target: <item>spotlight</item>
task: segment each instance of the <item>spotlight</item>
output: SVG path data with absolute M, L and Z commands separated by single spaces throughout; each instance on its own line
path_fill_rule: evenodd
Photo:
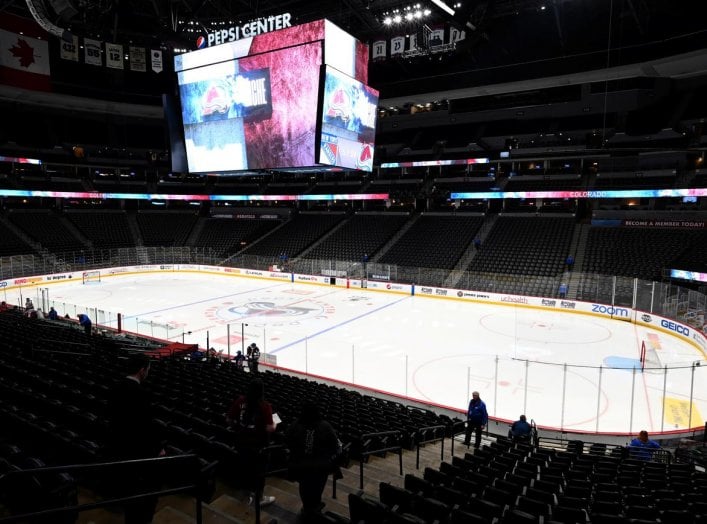
M 407 12 L 409 13 L 406 13 L 405 18 L 407 21 L 411 21 L 413 18 L 413 14 L 411 12 Z
M 414 17 L 418 19 L 422 18 L 423 14 L 422 11 L 418 10 L 414 12 Z
M 386 25 L 391 25 L 392 23 L 392 18 L 390 16 L 386 16 L 383 22 Z
M 397 14 L 393 17 L 393 22 L 395 23 L 399 23 L 403 20 L 402 19 L 401 15 Z

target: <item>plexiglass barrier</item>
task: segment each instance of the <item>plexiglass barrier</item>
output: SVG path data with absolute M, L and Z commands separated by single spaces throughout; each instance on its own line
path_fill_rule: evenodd
M 523 412 L 543 422 L 543 426 L 585 432 L 633 432 L 647 427 L 662 431 L 682 430 L 702 426 L 707 412 L 707 397 L 703 386 L 707 380 L 704 357 L 662 366 L 649 364 L 642 370 L 640 356 L 612 366 L 584 366 L 481 354 L 473 356 L 471 364 L 445 370 L 443 395 L 435 397 L 435 404 L 458 408 L 460 399 L 468 399 L 472 390 L 478 390 L 488 403 L 491 416 L 511 420 Z M 657 315 L 675 320 L 704 333 L 707 295 L 672 282 L 654 282 L 625 277 L 568 272 L 552 277 L 483 274 L 365 263 L 360 261 L 302 260 L 282 266 L 281 260 L 265 257 L 238 257 L 227 262 L 229 266 L 262 270 L 280 264 L 280 268 L 308 274 L 410 283 L 532 296 L 536 290 L 558 290 L 562 282 L 569 284 L 566 298 L 636 310 L 639 319 L 642 314 Z M 377 389 L 384 383 L 386 392 L 424 402 L 427 398 L 426 391 L 440 381 L 439 374 L 419 372 L 424 363 L 405 353 L 405 347 L 391 347 L 382 352 L 379 347 L 340 339 L 333 332 L 310 339 L 304 331 L 299 335 L 291 333 L 299 360 L 288 364 L 288 368 L 313 376 L 321 376 L 359 386 Z M 193 334 L 185 326 L 147 317 L 122 317 L 121 329 L 137 334 L 170 341 L 213 346 L 227 356 L 231 356 L 255 341 L 264 353 L 268 352 L 269 328 L 235 324 L 214 326 L 205 333 Z M 181 248 L 173 250 L 166 249 L 102 251 L 100 256 L 84 257 L 82 268 L 155 263 L 216 264 L 206 252 Z M 62 318 L 65 314 L 74 319 L 81 313 L 87 313 L 97 327 L 118 328 L 118 314 L 87 304 L 66 303 L 52 298 L 52 288 L 28 287 L 16 302 L 20 305 L 26 296 L 46 312 L 52 306 Z M 45 274 L 51 263 L 24 258 L 21 265 L 23 275 Z M 539 295 L 558 299 L 558 293 L 551 292 Z M 64 256 L 62 260 L 79 260 L 75 254 Z

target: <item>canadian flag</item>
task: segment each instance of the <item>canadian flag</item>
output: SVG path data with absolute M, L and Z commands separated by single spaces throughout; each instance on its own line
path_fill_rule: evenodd
M 48 91 L 51 89 L 48 35 L 33 21 L 4 14 L 0 23 L 0 83 L 28 89 Z

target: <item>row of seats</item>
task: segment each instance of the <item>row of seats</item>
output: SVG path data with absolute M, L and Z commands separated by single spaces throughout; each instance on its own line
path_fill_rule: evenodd
M 9 335 L 0 356 L 7 379 L 0 389 L 3 400 L 20 411 L 30 412 L 48 423 L 65 426 L 83 439 L 100 443 L 105 439 L 104 409 L 110 385 L 121 375 L 120 345 L 108 337 L 97 336 L 87 337 L 80 331 L 58 323 L 29 319 L 12 310 L 0 314 L 0 324 Z M 382 400 L 355 392 L 273 372 L 260 373 L 265 384 L 267 396 L 282 419 L 282 431 L 296 417 L 300 406 L 305 399 L 316 398 L 321 404 L 322 411 L 337 429 L 343 441 L 359 447 L 362 434 L 396 430 L 401 434 L 400 442 L 411 448 L 418 428 L 441 425 L 448 426 L 452 421 L 429 411 L 410 408 L 400 403 Z M 157 417 L 165 427 L 177 426 L 189 433 L 197 433 L 216 440 L 233 440 L 223 417 L 233 398 L 245 390 L 252 376 L 231 365 L 212 365 L 208 363 L 192 363 L 181 360 L 155 361 L 152 367 L 150 380 L 145 386 L 153 392 Z M 55 352 L 44 352 L 50 348 Z
M 583 453 L 582 447 L 568 445 L 567 451 L 512 443 L 503 437 L 463 457 L 454 457 L 451 462 L 442 462 L 439 468 L 425 468 L 423 476 L 406 474 L 403 488 L 380 482 L 378 500 L 362 493 L 349 495 L 350 522 L 473 523 L 608 523 L 631 522 L 638 524 L 707 522 L 707 503 L 704 498 L 707 476 L 689 464 L 656 462 L 636 459 L 624 448 L 593 445 L 589 453 Z
M 467 215 L 437 215 L 423 214 L 413 224 L 380 259 L 379 262 L 404 266 L 446 269 L 453 269 L 462 255 L 476 236 L 483 221 L 483 217 Z
M 554 276 L 562 273 L 574 231 L 574 219 L 570 217 L 535 217 L 500 216 L 467 269 L 474 272 L 489 272 L 528 275 Z
M 371 255 L 379 250 L 403 225 L 409 218 L 407 214 L 392 214 L 358 215 L 353 216 L 341 227 L 307 253 L 306 258 L 314 259 L 361 260 L 365 254 Z
M 680 269 L 699 269 L 691 264 L 697 264 L 701 267 L 707 269 L 707 259 L 700 258 L 700 253 L 704 253 L 704 246 L 707 241 L 707 232 L 702 230 L 655 228 L 597 227 L 590 227 L 582 267 L 583 272 L 636 277 L 648 280 L 661 281 L 663 269 L 675 267 L 674 261 L 685 260 L 691 263 L 689 267 L 680 267 Z

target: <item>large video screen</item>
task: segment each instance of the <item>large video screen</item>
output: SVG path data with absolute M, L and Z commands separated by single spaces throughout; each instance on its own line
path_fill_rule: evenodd
M 191 173 L 231 171 L 310 166 L 315 164 L 317 113 L 322 45 L 320 41 L 178 71 L 178 75 L 188 166 Z
M 372 171 L 373 163 L 375 130 L 379 95 L 378 91 L 328 66 L 325 69 L 321 112 L 321 130 L 318 163 L 353 169 Z

